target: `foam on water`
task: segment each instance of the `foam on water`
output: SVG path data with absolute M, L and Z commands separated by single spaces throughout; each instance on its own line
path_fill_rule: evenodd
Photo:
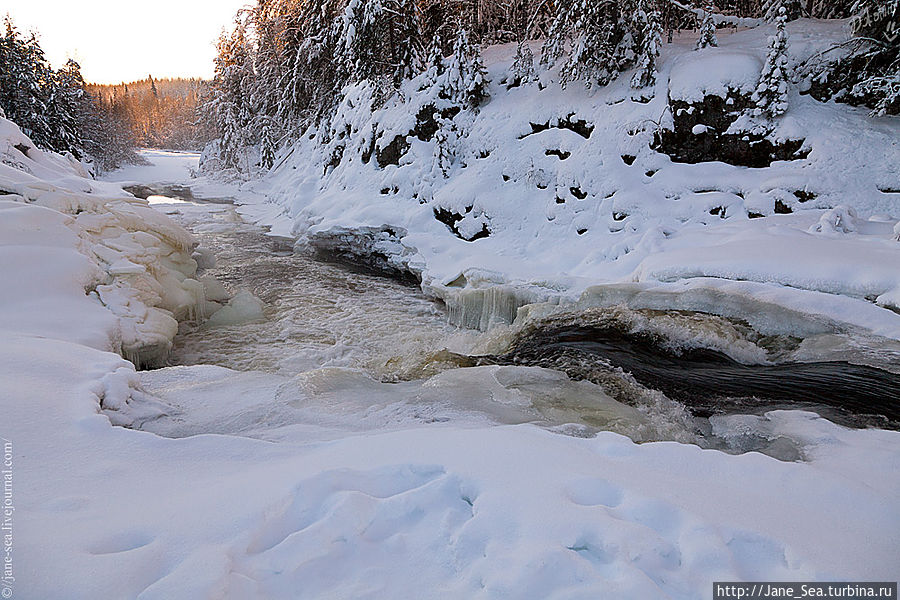
M 383 382 L 423 378 L 447 368 L 460 366 L 444 348 L 469 336 L 448 324 L 442 307 L 416 289 L 402 283 L 318 260 L 307 252 L 294 252 L 292 240 L 265 235 L 259 228 L 242 223 L 231 207 L 180 207 L 181 217 L 200 239 L 202 246 L 216 255 L 215 265 L 202 273 L 223 283 L 235 297 L 205 325 L 183 324 L 171 360 L 171 364 L 214 364 L 241 371 L 254 370 L 289 376 L 320 367 L 346 367 L 362 369 Z

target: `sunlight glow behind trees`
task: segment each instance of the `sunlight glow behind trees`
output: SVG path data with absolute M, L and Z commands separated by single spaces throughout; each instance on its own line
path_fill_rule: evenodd
M 117 83 L 143 79 L 150 75 L 157 77 L 212 77 L 216 40 L 222 29 L 231 27 L 236 11 L 245 4 L 245 0 L 157 0 L 153 2 L 122 2 L 118 0 L 83 0 L 77 3 L 66 0 L 6 0 L 0 6 L 0 17 L 10 14 L 20 31 L 36 30 L 49 61 L 57 68 L 65 64 L 67 58 L 75 58 L 82 66 L 85 80 L 95 83 Z

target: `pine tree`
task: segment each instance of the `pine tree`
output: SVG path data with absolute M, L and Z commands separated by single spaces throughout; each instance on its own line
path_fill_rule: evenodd
M 657 77 L 657 59 L 660 53 L 662 31 L 658 6 L 654 2 L 648 9 L 647 4 L 653 0 L 640 0 L 638 10 L 635 14 L 638 23 L 642 30 L 640 43 L 638 47 L 637 70 L 630 81 L 633 88 L 642 88 L 655 85 Z
M 615 1 L 609 0 L 575 0 L 558 3 L 557 13 L 542 49 L 542 63 L 551 67 L 566 54 L 566 61 L 560 69 L 561 85 L 574 81 L 583 81 L 588 86 L 605 85 L 617 77 L 618 73 L 633 66 L 636 56 L 636 43 L 642 32 L 634 30 L 633 16 L 635 9 L 634 0 Z
M 537 75 L 534 65 L 534 56 L 528 44 L 523 41 L 518 43 L 516 54 L 509 70 L 509 82 L 508 87 L 516 87 L 522 85 L 527 85 L 537 80 Z
M 700 34 L 696 46 L 697 50 L 708 47 L 717 47 L 718 45 L 714 15 L 715 8 L 712 2 L 708 0 L 704 6 L 702 13 L 702 21 L 700 27 Z
M 474 108 L 480 105 L 488 96 L 487 88 L 489 81 L 481 56 L 480 48 L 476 45 L 469 42 L 468 34 L 465 29 L 459 29 L 454 46 L 452 55 L 446 65 L 446 70 L 442 78 L 441 87 L 442 96 L 466 108 Z
M 788 72 L 787 37 L 785 29 L 786 17 L 786 10 L 782 7 L 776 20 L 776 34 L 769 39 L 769 50 L 760 77 L 757 87 L 751 97 L 755 106 L 753 115 L 758 118 L 774 118 L 786 113 L 788 106 Z

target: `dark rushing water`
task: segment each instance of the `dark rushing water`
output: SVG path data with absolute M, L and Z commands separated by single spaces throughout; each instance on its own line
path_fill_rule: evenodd
M 698 416 L 726 413 L 757 413 L 778 408 L 808 408 L 845 424 L 859 426 L 876 426 L 900 429 L 900 376 L 879 369 L 842 362 L 791 363 L 774 365 L 744 365 L 719 352 L 693 349 L 677 352 L 665 347 L 651 336 L 626 332 L 614 327 L 574 326 L 530 328 L 515 341 L 510 351 L 504 355 L 482 358 L 485 363 L 535 365 L 564 371 L 571 377 L 603 384 L 619 369 L 631 374 L 637 381 L 685 404 Z

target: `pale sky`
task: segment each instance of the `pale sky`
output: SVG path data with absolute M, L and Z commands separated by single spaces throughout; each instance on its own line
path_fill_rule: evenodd
M 0 19 L 9 13 L 20 32 L 37 31 L 47 58 L 54 67 L 59 67 L 70 57 L 80 62 L 85 81 L 99 83 L 114 83 L 143 79 L 152 74 L 154 78 L 177 77 L 212 77 L 216 41 L 224 26 L 230 27 L 236 11 L 250 0 L 0 0 Z

